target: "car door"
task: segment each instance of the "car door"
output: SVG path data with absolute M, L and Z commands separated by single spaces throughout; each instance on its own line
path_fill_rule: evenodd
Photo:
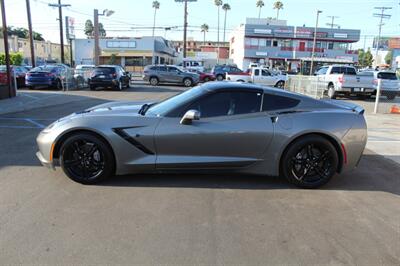
M 160 82 L 169 82 L 168 72 L 167 71 L 167 67 L 165 66 L 161 66 L 157 67 L 157 77 L 158 77 Z
M 183 73 L 178 68 L 174 67 L 168 67 L 168 76 L 169 82 L 176 83 L 181 83 L 183 79 Z
M 263 155 L 272 139 L 274 130 L 271 118 L 265 113 L 260 112 L 263 94 L 262 90 L 240 90 L 236 89 L 211 92 L 190 103 L 180 106 L 161 120 L 155 131 L 155 142 L 157 154 L 156 163 L 157 169 L 216 168 L 229 168 L 244 167 L 261 160 Z M 201 119 L 189 124 L 181 124 L 180 121 L 185 111 L 196 109 L 201 113 Z

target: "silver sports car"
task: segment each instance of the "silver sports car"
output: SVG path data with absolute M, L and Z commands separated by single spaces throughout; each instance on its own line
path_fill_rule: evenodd
M 367 130 L 362 108 L 353 104 L 332 100 L 327 101 L 313 99 L 306 96 L 275 89 L 248 84 L 224 82 L 214 82 L 193 88 L 173 97 L 157 103 L 145 103 L 113 102 L 104 104 L 61 118 L 43 130 L 37 138 L 39 149 L 37 155 L 42 164 L 54 169 L 59 164 L 67 176 L 80 183 L 92 184 L 117 174 L 184 172 L 242 173 L 272 176 L 282 176 L 295 185 L 305 188 L 316 188 L 328 182 L 335 173 L 341 173 L 357 166 L 366 144 Z

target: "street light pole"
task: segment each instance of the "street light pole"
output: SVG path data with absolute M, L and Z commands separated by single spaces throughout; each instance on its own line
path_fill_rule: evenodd
M 187 41 L 187 0 L 185 0 L 184 3 L 184 28 L 183 45 L 183 58 L 186 58 Z
M 104 16 L 108 17 L 112 15 L 114 12 L 114 11 L 106 9 L 105 10 L 104 9 L 102 14 L 99 14 L 98 9 L 94 9 L 94 62 L 96 66 L 99 65 L 100 48 L 99 45 L 99 16 Z
M 321 10 L 317 10 L 316 24 L 314 32 L 313 44 L 312 51 L 311 59 L 310 74 L 308 75 L 313 75 L 313 66 L 314 62 L 315 50 L 317 34 L 318 24 L 319 18 L 319 14 L 323 12 Z

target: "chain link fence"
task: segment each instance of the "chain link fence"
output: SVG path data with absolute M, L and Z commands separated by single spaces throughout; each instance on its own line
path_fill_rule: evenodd
M 363 88 L 355 88 L 347 89 L 346 93 L 337 95 L 337 99 L 347 101 L 353 101 L 359 105 L 363 106 L 367 113 L 395 113 L 400 107 L 400 84 L 398 79 L 394 80 L 394 79 L 389 80 L 380 78 L 373 81 L 369 89 Z M 302 94 L 318 99 L 328 98 L 328 84 L 322 76 L 289 75 L 285 85 L 285 90 L 286 90 Z

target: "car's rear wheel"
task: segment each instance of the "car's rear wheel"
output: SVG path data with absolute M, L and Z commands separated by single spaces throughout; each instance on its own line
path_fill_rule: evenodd
M 395 99 L 396 95 L 396 93 L 390 93 L 387 95 L 386 96 L 388 100 L 392 100 Z
M 65 174 L 74 181 L 84 184 L 93 184 L 103 180 L 113 175 L 115 170 L 115 162 L 113 153 L 108 144 L 98 137 L 94 135 L 86 133 L 78 133 L 68 138 L 62 145 L 60 151 L 60 164 Z
M 183 85 L 186 87 L 191 87 L 193 85 L 193 81 L 189 78 L 185 78 L 183 81 Z
M 62 90 L 63 88 L 62 83 L 60 79 L 57 79 L 56 81 L 55 88 L 58 90 Z
M 285 152 L 281 159 L 281 172 L 290 183 L 302 188 L 317 188 L 327 183 L 337 171 L 339 161 L 337 151 L 330 141 L 318 135 L 308 135 L 297 140 L 291 144 Z
M 275 87 L 283 89 L 285 85 L 285 82 L 283 81 L 278 81 L 275 85 Z
M 90 90 L 94 91 L 95 89 L 96 91 L 96 86 L 92 85 L 90 85 Z
M 332 99 L 336 99 L 336 94 L 335 90 L 334 85 L 330 84 L 328 87 L 328 89 L 327 94 L 328 98 Z
M 223 75 L 220 74 L 216 76 L 216 80 L 219 81 L 225 80 L 224 79 Z
M 118 84 L 115 85 L 115 89 L 119 91 L 122 91 L 123 89 L 123 85 L 122 81 L 119 81 Z
M 157 77 L 151 77 L 149 81 L 152 86 L 154 86 L 158 85 L 159 81 Z

